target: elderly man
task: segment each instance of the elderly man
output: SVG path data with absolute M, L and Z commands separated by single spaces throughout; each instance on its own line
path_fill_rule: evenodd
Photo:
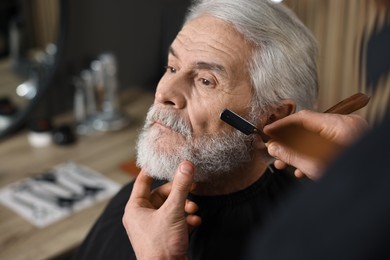
M 195 185 L 189 197 L 200 208 L 196 216 L 190 214 L 189 224 L 196 226 L 190 235 L 188 251 L 188 259 L 238 259 L 242 252 L 249 232 L 255 225 L 261 225 L 265 218 L 273 214 L 273 208 L 297 182 L 293 176 L 270 166 L 272 161 L 263 144 L 262 149 L 253 149 L 254 137 L 244 135 L 218 119 L 221 111 L 227 107 L 254 123 L 259 129 L 298 110 L 314 107 L 317 93 L 316 57 L 316 44 L 311 34 L 295 16 L 282 5 L 263 0 L 206 0 L 195 2 L 187 16 L 185 23 L 170 47 L 166 72 L 157 86 L 154 105 L 150 109 L 137 145 L 137 161 L 142 170 L 142 177 L 146 174 L 158 180 L 172 180 L 178 166 L 195 171 L 194 175 Z M 125 229 L 122 225 L 122 218 L 133 184 L 131 183 L 123 188 L 109 205 L 79 249 L 76 259 L 133 259 L 135 255 Z M 193 213 L 196 209 L 189 203 L 187 213 Z M 151 187 L 156 187 L 161 183 L 154 183 Z M 198 216 L 203 221 L 200 225 Z
M 388 187 L 382 183 L 383 175 L 377 183 L 366 188 L 367 176 L 373 174 L 367 167 L 382 169 L 378 175 L 383 173 L 385 159 L 375 160 L 381 164 L 367 165 L 363 159 L 358 167 L 332 167 L 338 171 L 325 174 L 324 171 L 344 149 L 354 143 L 367 129 L 367 123 L 361 116 L 317 113 L 310 111 L 303 111 L 291 115 L 266 126 L 263 131 L 274 137 L 277 131 L 290 126 L 295 126 L 295 133 L 299 133 L 301 140 L 313 139 L 314 136 L 331 145 L 332 149 L 326 149 L 322 156 L 314 159 L 303 150 L 285 143 L 283 138 L 271 139 L 267 144 L 269 153 L 305 172 L 310 178 L 321 179 L 314 188 L 309 185 L 295 194 L 288 199 L 290 203 L 281 208 L 276 216 L 268 221 L 265 227 L 261 225 L 251 230 L 255 238 L 251 243 L 252 247 L 242 255 L 256 259 L 260 257 L 266 259 L 335 259 L 340 254 L 355 260 L 360 253 L 369 252 L 377 243 L 363 249 L 353 244 L 366 239 L 364 235 L 358 233 L 362 231 L 373 234 L 367 226 L 370 222 L 366 217 L 384 219 L 382 215 L 383 204 L 371 203 L 384 194 L 377 193 L 378 189 Z M 194 169 L 189 162 L 184 161 L 178 167 L 173 182 L 159 187 L 151 192 L 150 187 L 151 178 L 142 171 L 135 182 L 131 196 L 127 204 L 123 220 L 131 242 L 138 259 L 187 259 L 189 243 L 188 230 L 201 224 L 200 216 L 193 215 L 197 208 L 191 203 L 185 203 L 193 183 Z M 356 201 L 363 205 L 374 205 L 366 216 L 355 213 L 362 210 L 360 206 L 356 207 Z M 343 238 L 334 243 L 334 230 L 344 230 Z M 387 232 L 382 230 L 383 222 L 373 224 L 374 228 L 380 227 L 380 231 L 375 236 L 380 237 Z M 365 195 L 359 202 L 358 195 L 363 190 L 368 191 L 370 198 L 369 204 Z M 354 218 L 354 232 L 342 228 Z M 344 214 L 348 214 L 340 224 L 338 216 L 341 207 Z M 329 175 L 333 176 L 332 182 L 324 181 Z M 294 199 L 300 208 L 290 206 Z M 329 250 L 329 244 L 339 250 Z M 361 148 L 360 157 L 367 150 Z M 381 129 L 379 133 L 383 134 L 387 130 Z M 352 158 L 349 163 L 355 164 Z M 276 223 L 275 219 L 283 219 Z M 375 210 L 376 216 L 371 215 Z M 382 141 L 384 138 L 375 138 Z M 354 176 L 357 172 L 362 174 Z M 360 215 L 358 219 L 353 216 Z M 360 179 L 360 183 L 355 181 Z

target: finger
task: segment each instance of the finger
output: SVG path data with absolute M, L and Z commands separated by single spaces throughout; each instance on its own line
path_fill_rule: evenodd
M 147 176 L 143 170 L 141 170 L 137 177 L 133 186 L 132 192 L 130 197 L 130 201 L 141 198 L 149 198 L 150 196 L 150 190 L 153 179 L 149 176 Z
M 291 165 L 298 169 L 302 173 L 296 172 L 297 176 L 305 175 L 310 179 L 315 180 L 322 176 L 323 171 L 326 162 L 323 160 L 317 160 L 306 156 L 302 154 L 298 154 L 294 151 L 288 148 L 279 145 L 275 142 L 271 143 L 268 148 L 269 150 L 273 150 L 269 152 L 278 157 L 278 161 L 279 160 L 283 161 L 281 162 L 286 164 Z
M 290 137 L 301 137 L 305 138 L 309 133 L 315 134 L 319 136 L 325 137 L 329 141 L 333 140 L 337 135 L 336 131 L 337 127 L 332 126 L 337 125 L 346 120 L 351 120 L 350 124 L 354 124 L 357 120 L 354 116 L 349 116 L 330 114 L 326 114 L 312 111 L 308 110 L 301 110 L 301 111 L 283 118 L 265 126 L 263 130 L 267 134 L 283 139 Z M 311 138 L 309 134 L 308 138 Z
M 283 134 L 286 137 L 277 138 L 268 145 L 268 152 L 270 155 L 289 163 L 285 158 L 281 157 L 280 154 L 276 154 L 276 152 L 281 152 L 280 150 L 284 149 L 286 153 L 288 151 L 287 155 L 303 155 L 310 158 L 323 161 L 326 160 L 336 152 L 340 150 L 340 146 L 320 136 L 319 134 L 308 131 L 303 128 L 295 130 L 291 130 L 291 129 Z M 279 151 L 275 149 L 275 147 L 279 147 Z M 278 146 L 274 146 L 275 143 Z
M 153 193 L 155 193 L 159 195 L 161 197 L 166 197 L 164 198 L 168 197 L 169 194 L 172 188 L 172 182 L 168 182 L 154 190 Z
M 280 145 L 276 142 L 272 142 L 268 147 L 268 151 L 270 155 L 275 157 L 279 159 L 275 160 L 274 164 L 277 169 L 283 169 L 287 167 L 287 165 L 291 165 L 297 168 L 308 159 L 303 156 L 297 156 L 296 152 L 295 151 L 281 145 Z
M 275 160 L 274 163 L 275 168 L 279 169 L 280 170 L 287 168 L 288 165 L 284 162 L 280 160 Z
M 171 190 L 172 184 L 172 182 L 169 182 L 165 184 L 161 186 L 160 186 L 152 191 L 151 194 L 150 199 L 153 204 L 156 208 L 160 207 L 165 201 L 167 198 Z
M 275 135 L 279 135 L 281 130 L 294 125 L 299 126 L 311 131 L 316 132 L 320 132 L 323 127 L 319 123 L 323 122 L 323 116 L 327 116 L 322 113 L 306 110 L 302 110 L 298 112 L 283 118 L 275 121 L 270 124 L 265 126 L 263 130 L 266 134 Z
M 303 178 L 305 175 L 301 170 L 297 169 L 294 171 L 294 175 L 298 178 Z
M 189 215 L 187 216 L 186 217 L 186 221 L 188 226 L 188 230 L 190 234 L 193 230 L 193 229 L 201 225 L 201 217 L 196 215 Z
M 302 111 L 276 121 L 264 128 L 264 132 L 272 137 L 284 145 L 315 158 L 320 158 L 339 148 L 339 146 L 335 141 L 337 134 L 337 127 L 332 127 L 344 119 L 338 117 L 341 115 L 326 114 L 305 110 Z M 313 149 L 314 147 L 318 149 Z
M 169 182 L 155 189 L 151 192 L 150 200 L 154 207 L 157 208 L 161 207 L 161 205 L 165 202 L 169 195 L 172 189 L 172 182 Z M 193 183 L 190 189 L 190 191 L 194 190 L 196 188 L 196 184 L 194 183 Z M 196 206 L 191 206 L 189 207 L 197 207 L 197 206 L 193 201 L 192 203 Z M 192 208 L 189 210 L 194 209 Z
M 186 199 L 191 189 L 193 181 L 194 169 L 193 164 L 188 161 L 183 161 L 179 166 L 176 172 L 172 185 L 172 189 L 168 197 L 166 203 L 162 206 L 167 206 L 180 207 L 182 210 L 185 203 Z
M 277 153 L 278 152 L 277 148 L 281 145 L 276 141 L 271 139 L 266 145 L 267 150 L 268 154 L 275 158 L 276 160 L 277 158 L 278 160 L 276 152 Z
M 189 200 L 186 200 L 185 208 L 185 212 L 188 214 L 193 214 L 197 212 L 199 208 L 198 209 L 198 205 L 194 202 Z

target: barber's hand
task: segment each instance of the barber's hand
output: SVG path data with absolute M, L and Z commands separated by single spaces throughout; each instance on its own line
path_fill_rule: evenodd
M 162 186 L 151 192 L 150 190 L 152 178 L 147 176 L 142 170 L 135 181 L 132 193 L 126 206 L 123 218 L 123 223 L 138 259 L 187 259 L 187 254 L 189 239 L 189 233 L 192 228 L 200 225 L 201 220 L 199 216 L 193 215 L 197 210 L 196 204 L 187 200 L 187 196 L 191 189 L 193 182 L 194 166 L 189 161 L 184 161 L 179 166 L 175 176 L 173 182 Z
M 274 163 L 275 167 L 281 169 L 290 164 L 296 168 L 295 175 L 298 177 L 305 175 L 311 179 L 318 179 L 322 174 L 327 165 L 337 154 L 354 141 L 368 128 L 367 122 L 361 117 L 357 115 L 344 115 L 325 113 L 321 113 L 305 110 L 290 115 L 264 127 L 264 132 L 273 138 L 266 144 L 269 154 L 277 159 Z

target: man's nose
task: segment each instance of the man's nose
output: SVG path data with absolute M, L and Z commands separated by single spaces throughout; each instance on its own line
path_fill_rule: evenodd
M 156 90 L 155 97 L 155 103 L 159 103 L 176 109 L 180 109 L 184 108 L 186 103 L 185 92 L 187 87 L 184 79 L 179 76 L 176 76 L 169 79 L 162 78 L 159 83 Z

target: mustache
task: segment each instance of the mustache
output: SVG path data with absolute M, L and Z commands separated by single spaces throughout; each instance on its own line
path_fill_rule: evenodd
M 159 108 L 155 105 L 152 105 L 149 109 L 147 115 L 145 124 L 144 129 L 148 129 L 153 123 L 158 122 L 178 133 L 182 135 L 186 138 L 192 137 L 192 128 L 190 122 L 186 119 L 183 118 L 173 111 L 165 108 Z

